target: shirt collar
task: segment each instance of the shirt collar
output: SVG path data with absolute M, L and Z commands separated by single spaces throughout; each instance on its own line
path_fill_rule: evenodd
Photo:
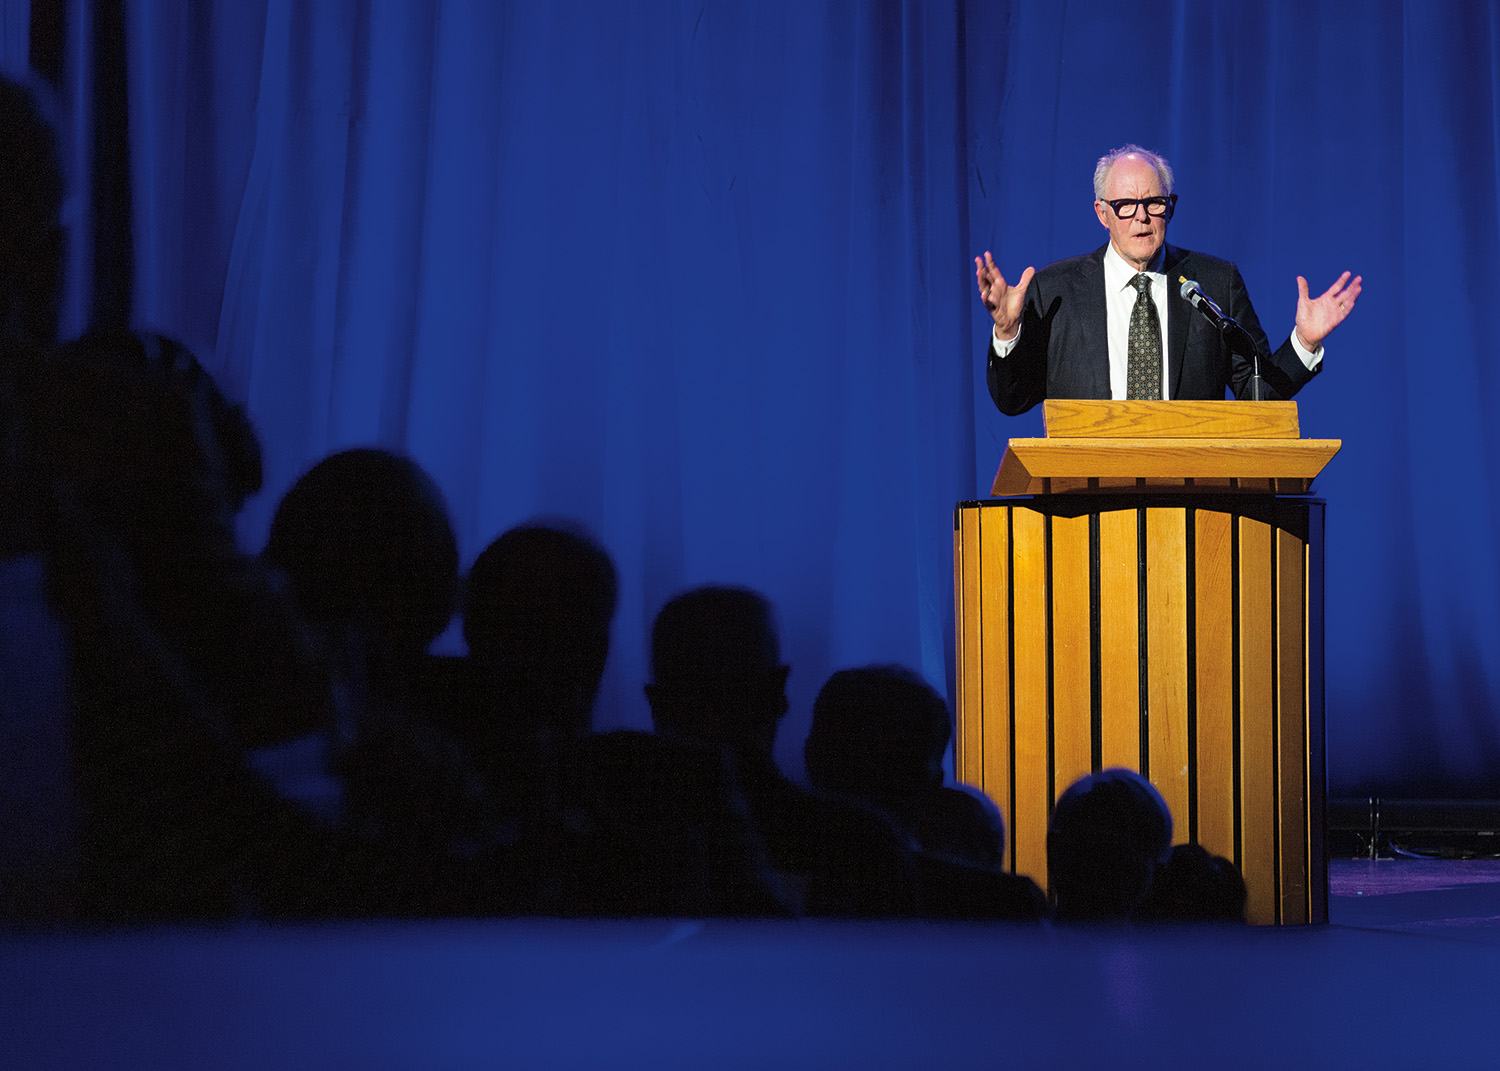
M 1131 281 L 1138 273 L 1137 269 L 1125 261 L 1110 242 L 1106 247 L 1103 263 L 1107 290 L 1115 291 L 1131 287 Z M 1147 274 L 1162 275 L 1164 271 L 1165 242 L 1146 269 Z

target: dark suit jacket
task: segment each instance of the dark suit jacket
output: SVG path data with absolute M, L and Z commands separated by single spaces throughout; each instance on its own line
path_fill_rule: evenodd
M 1102 246 L 1091 254 L 1062 260 L 1037 272 L 1028 290 L 1019 343 L 1005 359 L 998 358 L 991 338 L 987 362 L 987 379 L 991 396 L 1002 413 L 1016 416 L 1046 398 L 1107 399 L 1111 397 L 1108 353 Z M 1230 261 L 1166 245 L 1164 267 L 1168 282 L 1168 397 L 1177 400 L 1222 400 L 1228 387 L 1239 398 L 1248 398 L 1252 367 L 1250 359 L 1230 353 L 1217 329 L 1178 295 L 1178 276 L 1192 279 L 1250 334 L 1259 351 L 1266 398 L 1289 398 L 1315 375 L 1303 365 L 1289 338 L 1272 354 L 1238 270 Z

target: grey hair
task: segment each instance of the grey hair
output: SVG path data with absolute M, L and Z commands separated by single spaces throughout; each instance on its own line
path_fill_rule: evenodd
M 1135 155 L 1142 158 L 1153 167 L 1159 178 L 1162 196 L 1170 195 L 1173 191 L 1174 177 L 1171 166 L 1165 158 L 1158 154 L 1135 144 L 1130 143 L 1107 153 L 1098 160 L 1094 174 L 1094 189 L 1096 200 L 1103 200 L 1110 171 L 1119 160 L 1128 155 Z

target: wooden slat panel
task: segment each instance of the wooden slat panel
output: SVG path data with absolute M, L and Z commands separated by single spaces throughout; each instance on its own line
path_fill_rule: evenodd
M 1259 924 L 1326 920 L 1326 887 L 1314 794 L 1323 792 L 1321 728 L 1308 726 L 1309 674 L 1316 672 L 1309 646 L 1311 550 L 1297 537 L 1257 521 L 1200 509 L 1194 515 L 1195 661 L 1186 668 L 1197 688 L 1196 713 L 1198 840 L 1212 852 L 1235 856 L 1249 887 L 1248 919 Z M 1087 600 L 1087 519 L 1053 518 L 1051 587 L 1047 576 L 1046 520 L 1030 508 L 1006 504 L 960 510 L 954 539 L 960 777 L 980 785 L 1000 806 L 1010 828 L 1008 866 L 1045 884 L 1045 835 L 1049 762 L 1055 792 L 1083 770 L 1087 721 L 1088 640 L 1086 612 L 1071 609 Z M 1100 511 L 1101 759 L 1105 765 L 1138 766 L 1140 748 L 1136 508 Z M 1182 621 L 1167 579 L 1180 570 L 1187 530 L 1148 513 L 1148 595 L 1152 674 L 1147 683 L 1154 714 L 1174 705 L 1159 660 L 1182 658 L 1167 622 Z M 1163 782 L 1171 762 L 1173 719 L 1165 726 L 1153 716 L 1152 773 L 1173 809 L 1180 841 L 1187 831 L 1182 804 Z M 1239 821 L 1234 826 L 1233 774 L 1233 699 L 1239 708 Z M 1227 638 L 1238 636 L 1239 675 L 1226 691 Z M 1019 720 L 1012 724 L 1011 664 L 1015 663 Z M 1239 573 L 1231 578 L 1231 532 L 1238 532 Z M 1230 584 L 1239 592 L 1239 619 L 1225 624 L 1233 607 Z M 1009 537 L 1007 514 L 1016 518 L 1017 547 Z M 1018 628 L 1010 634 L 1012 596 Z M 1054 734 L 1047 736 L 1049 701 Z
M 1306 758 L 1307 754 L 1305 666 L 1305 543 L 1294 534 L 1278 529 L 1276 539 L 1278 557 L 1276 623 L 1278 673 L 1278 797 L 1280 832 L 1280 921 L 1284 924 L 1309 922 L 1308 884 Z
M 1187 657 L 1186 576 L 1186 509 L 1176 508 L 1151 508 L 1147 510 L 1147 609 L 1149 776 L 1166 801 L 1174 818 L 1174 840 L 1179 843 L 1188 840 L 1189 764 L 1187 724 L 1189 673 Z
M 997 805 L 1009 826 L 1013 825 L 1011 797 L 1014 774 L 1013 756 L 1011 748 L 1011 697 L 1010 674 L 1011 646 L 1009 619 L 1010 564 L 1009 507 L 992 507 L 981 511 L 985 519 L 980 530 L 979 551 L 984 568 L 979 596 L 980 614 L 983 630 L 980 654 L 983 663 L 981 685 L 984 701 L 980 711 L 983 727 L 981 768 L 982 788 Z M 1014 836 L 1007 839 L 1007 863 L 1014 870 Z
M 1247 920 L 1256 924 L 1274 924 L 1277 920 L 1275 763 L 1273 713 L 1274 690 L 1273 623 L 1273 531 L 1267 524 L 1244 517 L 1239 519 L 1239 674 L 1241 789 L 1240 869 L 1248 887 Z
M 1048 749 L 1047 609 L 1045 517 L 1034 510 L 1018 506 L 1013 509 L 1014 631 L 1015 802 L 1011 833 L 1015 846 L 1016 871 L 1031 877 L 1046 888 L 1045 834 L 1051 802 L 1047 791 Z
M 1097 437 L 1266 438 L 1297 439 L 1300 435 L 1297 402 L 1287 401 L 1249 403 L 1237 401 L 1119 401 L 1048 399 L 1043 404 L 1044 426 L 1048 437 Z
M 1074 518 L 1056 517 L 1052 518 L 1053 652 L 1053 690 L 1054 798 L 1076 779 L 1092 771 L 1092 664 L 1090 614 L 1090 518 L 1086 515 Z
M 956 630 L 955 663 L 957 737 L 955 743 L 955 774 L 959 781 L 984 790 L 982 736 L 983 689 L 981 648 L 983 633 L 983 620 L 980 612 L 983 571 L 983 562 L 979 552 L 982 511 L 977 505 L 957 509 L 954 537 L 955 626 Z
M 1138 550 L 1137 509 L 1131 508 L 1099 513 L 1100 540 L 1101 760 L 1104 767 L 1139 768 L 1139 672 Z
M 1309 537 L 1306 562 L 1307 607 L 1306 612 L 1306 677 L 1308 693 L 1307 756 L 1309 875 L 1310 923 L 1328 922 L 1328 863 L 1325 833 L 1327 792 L 1326 765 L 1323 618 L 1324 580 L 1324 549 L 1323 504 L 1309 503 L 1302 507 L 1301 516 L 1305 521 Z
M 1197 840 L 1207 851 L 1231 859 L 1234 855 L 1233 624 L 1232 515 L 1215 511 L 1197 510 L 1195 528 L 1195 627 Z

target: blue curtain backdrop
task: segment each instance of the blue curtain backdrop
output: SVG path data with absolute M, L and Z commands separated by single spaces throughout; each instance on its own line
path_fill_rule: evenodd
M 952 675 L 951 506 L 984 493 L 1008 437 L 1039 433 L 1039 417 L 1002 418 L 984 392 L 980 354 L 988 323 L 974 295 L 972 255 L 990 248 L 1007 274 L 1097 247 L 1106 237 L 1090 210 L 1092 161 L 1126 140 L 1153 146 L 1174 160 L 1182 200 L 1169 239 L 1237 259 L 1275 344 L 1290 328 L 1298 273 L 1320 291 L 1345 267 L 1365 275 L 1361 306 L 1329 342 L 1327 372 L 1300 397 L 1304 434 L 1345 440 L 1318 489 L 1328 500 L 1328 746 L 1335 793 L 1500 795 L 1500 584 L 1496 568 L 1496 346 L 1488 328 L 1500 281 L 1500 14 L 1493 3 L 1433 0 L 871 2 L 620 0 L 613 3 L 228 0 L 190 4 L 125 2 L 137 321 L 185 338 L 250 406 L 266 443 L 269 490 L 246 512 L 245 540 L 258 547 L 276 500 L 300 471 L 333 449 L 370 442 L 410 451 L 445 488 L 468 559 L 505 527 L 536 514 L 571 514 L 597 530 L 622 569 L 622 598 L 600 722 L 642 726 L 646 636 L 656 608 L 676 590 L 711 580 L 762 588 L 782 610 L 794 703 L 777 755 L 796 772 L 810 698 L 832 668 L 883 659 L 909 663 L 940 684 Z

